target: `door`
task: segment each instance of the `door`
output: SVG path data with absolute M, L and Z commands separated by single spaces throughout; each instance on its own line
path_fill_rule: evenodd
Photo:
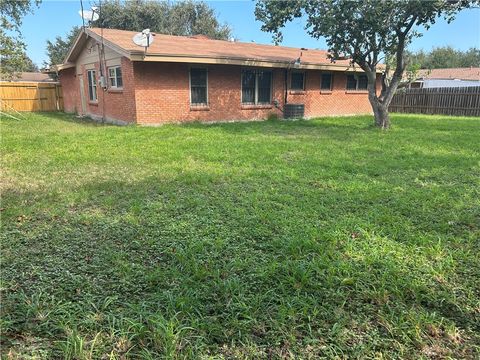
M 85 95 L 83 78 L 83 74 L 80 74 L 76 76 L 78 76 L 80 81 L 79 80 L 81 103 L 81 108 L 82 106 L 81 112 L 82 113 L 78 115 L 86 116 L 86 100 Z

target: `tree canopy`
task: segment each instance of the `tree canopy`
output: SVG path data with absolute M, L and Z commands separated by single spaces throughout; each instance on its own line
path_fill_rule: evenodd
M 141 29 L 148 28 L 152 31 L 165 34 L 178 35 L 191 35 L 202 34 L 215 39 L 228 39 L 231 34 L 231 29 L 228 25 L 219 23 L 214 10 L 207 3 L 189 0 L 176 2 L 162 1 L 157 2 L 142 0 L 120 2 L 113 0 L 106 1 L 102 1 L 100 11 L 100 19 L 94 22 L 92 26 L 99 27 L 141 31 Z
M 43 63 L 46 67 L 50 67 L 50 65 L 61 64 L 66 56 L 70 48 L 73 44 L 81 29 L 82 28 L 78 26 L 74 26 L 64 38 L 57 36 L 54 41 L 47 40 L 47 45 L 46 49 L 48 58 L 48 62 Z
M 333 61 L 337 58 L 347 56 L 367 74 L 369 98 L 375 117 L 375 125 L 385 128 L 389 127 L 388 106 L 401 80 L 406 67 L 405 58 L 405 48 L 414 38 L 420 36 L 422 29 L 427 29 L 442 16 L 450 22 L 457 12 L 478 2 L 469 0 L 432 0 L 428 1 L 418 0 L 392 1 L 370 0 L 312 0 L 282 1 L 265 0 L 257 2 L 256 11 L 257 19 L 263 22 L 262 30 L 272 32 L 277 43 L 282 40 L 281 28 L 289 21 L 303 16 L 307 18 L 306 31 L 314 38 L 325 37 Z M 383 62 L 387 64 L 382 81 L 382 89 L 378 95 L 375 87 L 377 67 Z M 395 57 L 393 76 L 389 77 L 389 59 Z
M 436 47 L 428 52 L 421 50 L 415 52 L 407 50 L 405 54 L 407 63 L 417 66 L 420 69 L 453 68 L 472 67 L 480 67 L 480 49 L 473 47 L 465 51 L 457 50 L 450 46 L 443 47 Z
M 20 29 L 22 22 L 22 18 L 27 14 L 32 11 L 34 7 L 41 2 L 37 0 L 34 2 L 28 0 L 1 0 L 0 3 L 0 57 L 1 61 L 0 72 L 1 79 L 10 79 L 14 77 L 16 72 L 29 71 L 35 68 L 35 66 L 25 53 L 26 46 L 23 41 Z
M 108 0 L 96 4 L 100 18 L 92 23 L 91 26 L 124 30 L 140 31 L 147 28 L 154 32 L 175 35 L 191 35 L 202 34 L 214 39 L 227 39 L 231 36 L 232 30 L 227 24 L 221 24 L 216 17 L 215 11 L 204 2 L 188 1 L 171 2 L 167 1 L 152 1 L 140 0 L 120 2 L 115 0 Z M 47 41 L 47 53 L 49 60 L 47 66 L 61 63 L 72 46 L 81 27 L 74 27 L 64 38 L 59 36 L 53 41 Z

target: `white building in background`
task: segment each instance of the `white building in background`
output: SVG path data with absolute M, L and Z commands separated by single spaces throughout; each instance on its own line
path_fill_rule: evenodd
M 467 87 L 480 86 L 480 67 L 470 67 L 468 68 L 447 68 L 443 69 L 419 70 L 418 73 L 417 79 L 410 84 L 410 88 L 433 88 L 456 87 Z

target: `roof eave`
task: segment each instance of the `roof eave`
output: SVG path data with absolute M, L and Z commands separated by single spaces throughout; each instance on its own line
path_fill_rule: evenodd
M 85 42 L 87 37 L 85 33 L 85 30 L 81 30 L 76 39 L 74 43 L 69 50 L 67 54 L 63 60 L 63 64 L 69 63 L 71 62 L 71 58 L 75 51 L 80 45 L 80 43 L 84 43 Z
M 98 42 L 103 44 L 111 48 L 123 56 L 130 58 L 130 53 L 126 50 L 115 44 L 109 41 L 87 28 L 82 30 L 81 30 L 74 43 L 67 54 L 62 64 L 56 65 L 57 69 L 62 70 L 70 67 L 75 66 L 74 64 L 84 45 L 90 36 Z
M 129 58 L 133 61 L 158 62 L 196 63 L 201 64 L 218 64 L 231 65 L 250 66 L 274 68 L 326 70 L 331 71 L 358 72 L 364 72 L 360 68 L 349 65 L 317 63 L 309 63 L 305 62 L 295 67 L 290 61 L 283 61 L 265 60 L 249 58 L 225 57 L 213 57 L 199 56 L 163 54 L 148 53 L 146 54 L 142 51 L 130 51 L 130 55 Z M 382 69 L 377 69 L 377 73 L 381 73 Z
M 53 65 L 51 69 L 57 72 L 63 70 L 70 68 L 71 68 L 75 67 L 75 63 L 62 63 L 64 64 L 59 64 Z

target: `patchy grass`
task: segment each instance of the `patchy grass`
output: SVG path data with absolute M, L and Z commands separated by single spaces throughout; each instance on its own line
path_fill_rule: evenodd
M 478 358 L 480 342 L 480 142 L 480 119 L 466 118 L 393 115 L 393 129 L 384 133 L 370 126 L 371 117 L 322 118 L 313 121 L 172 125 L 156 128 L 99 126 L 59 114 L 31 114 L 21 121 L 2 119 L 2 314 L 2 358 L 50 358 L 82 359 L 119 358 L 165 359 L 358 358 Z

